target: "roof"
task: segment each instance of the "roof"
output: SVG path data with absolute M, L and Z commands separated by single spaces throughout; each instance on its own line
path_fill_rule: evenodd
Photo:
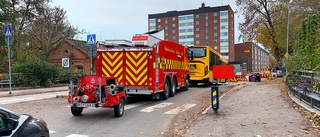
M 225 5 L 225 6 L 212 7 L 208 6 L 201 7 L 198 9 L 187 10 L 181 11 L 169 11 L 165 13 L 151 14 L 148 15 L 149 19 L 156 18 L 161 18 L 171 16 L 178 16 L 182 15 L 197 14 L 202 13 L 215 12 L 219 11 L 228 10 L 229 5 Z

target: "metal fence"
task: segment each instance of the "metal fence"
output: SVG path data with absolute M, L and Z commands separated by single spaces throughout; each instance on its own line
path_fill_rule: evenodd
M 296 71 L 292 73 L 294 74 L 289 75 L 286 82 L 292 94 L 297 97 L 302 101 L 314 108 L 318 110 L 320 110 L 320 72 L 312 71 Z

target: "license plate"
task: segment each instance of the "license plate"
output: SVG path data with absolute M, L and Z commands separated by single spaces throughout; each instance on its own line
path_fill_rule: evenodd
M 195 72 L 190 72 L 190 75 L 195 75 Z
M 96 107 L 96 104 L 94 103 L 77 103 L 76 106 L 79 107 Z

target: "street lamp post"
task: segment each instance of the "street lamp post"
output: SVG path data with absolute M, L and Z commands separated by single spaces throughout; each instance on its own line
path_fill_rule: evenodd
M 289 14 L 290 10 L 290 0 L 287 0 L 287 5 L 288 3 L 287 7 L 288 5 L 287 18 L 287 29 L 286 44 L 286 52 L 285 57 L 289 58 L 288 57 L 289 55 L 288 52 L 288 47 L 289 35 L 289 31 L 290 17 L 290 12 Z

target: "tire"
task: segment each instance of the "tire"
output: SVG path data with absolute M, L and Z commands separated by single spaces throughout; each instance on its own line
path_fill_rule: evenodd
M 190 84 L 189 79 L 190 78 L 186 77 L 184 79 L 184 87 L 181 88 L 182 91 L 187 91 L 189 87 Z
M 75 116 L 80 116 L 82 114 L 83 108 L 79 107 L 71 107 L 71 113 Z
M 164 91 L 162 93 L 162 98 L 163 100 L 167 100 L 169 97 L 170 88 L 170 84 L 168 79 L 165 80 Z
M 171 89 L 169 93 L 171 93 L 169 95 L 170 97 L 174 97 L 176 93 L 177 89 L 176 83 L 176 79 L 175 76 L 172 80 L 171 87 Z
M 114 113 L 115 117 L 121 117 L 123 115 L 124 111 L 124 106 L 125 102 L 124 99 L 120 99 L 119 102 L 119 104 L 115 106 L 114 107 Z

